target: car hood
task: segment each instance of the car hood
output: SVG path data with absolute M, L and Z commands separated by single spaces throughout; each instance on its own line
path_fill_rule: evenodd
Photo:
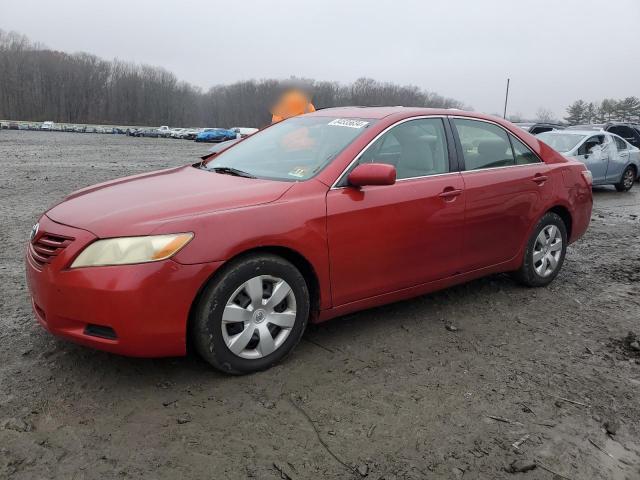
M 146 235 L 151 233 L 166 222 L 186 217 L 268 203 L 278 200 L 294 183 L 240 177 L 207 171 L 189 166 L 176 168 L 127 177 L 96 185 L 75 192 L 45 213 L 53 221 L 89 231 L 99 237 Z

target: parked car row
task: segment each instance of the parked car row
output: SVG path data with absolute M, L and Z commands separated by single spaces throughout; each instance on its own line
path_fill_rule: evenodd
M 39 123 L 16 122 L 12 121 L 0 123 L 0 129 L 53 131 L 83 133 L 125 134 L 129 136 L 139 137 L 168 138 L 192 140 L 199 142 L 205 142 L 216 143 L 238 138 L 243 138 L 258 131 L 256 128 L 236 127 L 227 129 L 219 128 L 172 128 L 168 126 L 154 127 L 119 127 L 64 124 L 57 124 L 51 120 Z
M 219 143 L 238 138 L 242 138 L 252 134 L 259 130 L 255 128 L 235 127 L 229 129 L 219 128 L 170 128 L 166 125 L 159 128 L 151 128 L 127 129 L 126 134 L 132 136 L 139 137 L 170 138 L 177 139 L 194 140 L 197 142 Z
M 100 126 L 85 125 L 65 124 L 56 124 L 55 122 L 49 121 L 38 123 L 15 122 L 13 121 L 0 123 L 0 129 L 19 130 L 32 130 L 39 131 L 62 132 L 85 133 L 118 134 L 125 134 L 126 128 L 122 127 Z

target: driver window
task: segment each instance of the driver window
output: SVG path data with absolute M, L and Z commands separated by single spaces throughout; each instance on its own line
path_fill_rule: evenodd
M 578 155 L 587 155 L 593 153 L 594 148 L 599 146 L 603 143 L 604 137 L 602 136 L 593 136 L 584 142 L 580 147 L 578 151 Z
M 397 171 L 397 179 L 404 179 L 427 176 L 449 172 L 448 152 L 443 122 L 441 118 L 431 118 L 406 121 L 392 128 L 372 144 L 360 157 L 357 163 L 383 163 L 393 165 Z
M 480 169 L 515 165 L 515 160 L 510 141 L 506 133 L 503 129 L 496 125 L 486 122 L 455 118 L 453 121 L 459 136 L 462 147 L 466 171 Z

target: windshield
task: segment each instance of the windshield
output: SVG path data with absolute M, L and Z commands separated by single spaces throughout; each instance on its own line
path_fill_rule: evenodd
M 549 131 L 540 134 L 536 137 L 557 151 L 565 153 L 570 151 L 584 139 L 586 135 L 575 134 L 559 133 Z
M 313 116 L 290 118 L 251 136 L 221 154 L 206 165 L 206 169 L 230 168 L 242 171 L 256 177 L 283 180 L 305 180 L 314 176 L 356 138 L 375 122 L 369 119 L 345 119 L 330 117 Z

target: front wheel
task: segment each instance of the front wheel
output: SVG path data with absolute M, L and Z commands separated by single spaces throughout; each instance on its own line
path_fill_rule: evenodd
M 523 261 L 519 270 L 513 273 L 514 278 L 523 284 L 532 287 L 539 287 L 549 285 L 558 274 L 564 261 L 567 244 L 567 231 L 563 220 L 556 214 L 548 211 L 539 221 L 528 242 Z
M 305 279 L 296 267 L 283 258 L 269 254 L 262 254 L 245 257 L 225 267 L 222 273 L 207 285 L 196 306 L 192 329 L 194 343 L 199 354 L 213 366 L 227 373 L 236 374 L 245 374 L 267 369 L 284 358 L 300 340 L 307 324 L 310 307 L 309 291 Z
M 616 191 L 622 192 L 629 191 L 633 186 L 635 179 L 635 171 L 633 167 L 629 166 L 624 170 L 621 179 L 619 183 L 615 184 Z

